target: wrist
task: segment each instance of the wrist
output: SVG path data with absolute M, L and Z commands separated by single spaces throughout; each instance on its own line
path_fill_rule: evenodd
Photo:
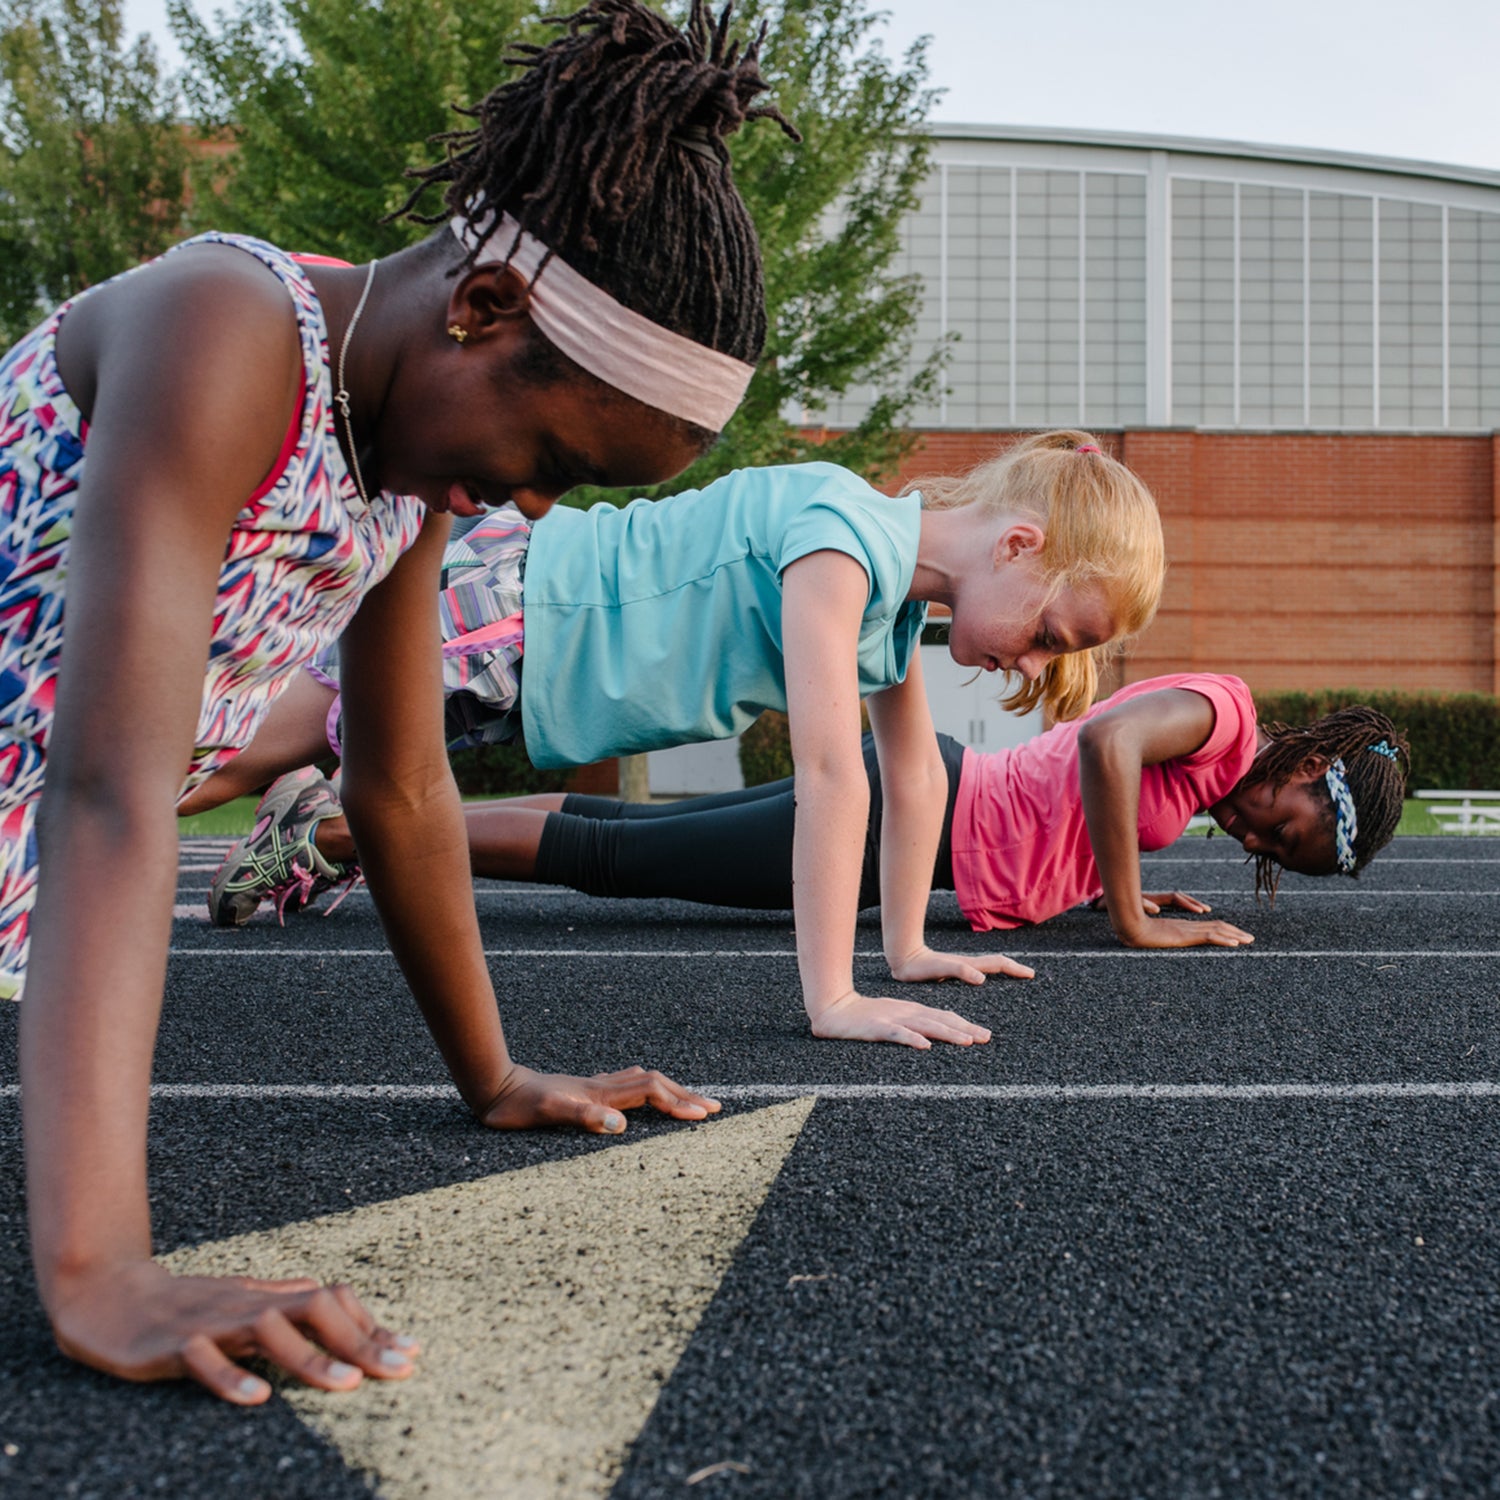
M 892 968 L 909 961 L 925 951 L 927 947 L 924 936 L 916 939 L 902 942 L 886 942 L 882 947 L 887 964 Z
M 148 1249 L 136 1254 L 103 1254 L 87 1257 L 76 1255 L 49 1259 L 37 1254 L 34 1264 L 39 1299 L 50 1320 L 55 1323 L 75 1298 L 90 1286 L 104 1280 L 129 1279 L 129 1296 L 145 1293 L 148 1281 L 166 1277 L 170 1274 L 153 1259 Z
M 841 987 L 831 985 L 821 988 L 815 992 L 810 989 L 804 989 L 804 1007 L 809 1018 L 814 1019 L 830 1010 L 857 993 L 850 977 Z
M 490 1125 L 493 1116 L 500 1111 L 513 1093 L 524 1084 L 537 1076 L 534 1071 L 509 1061 L 504 1076 L 498 1084 L 481 1097 L 477 1097 L 470 1102 L 471 1111 L 480 1124 Z

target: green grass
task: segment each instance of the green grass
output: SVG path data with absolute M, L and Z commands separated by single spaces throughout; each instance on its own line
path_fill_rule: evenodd
M 253 822 L 253 815 L 259 799 L 255 796 L 247 796 L 225 804 L 217 808 L 179 821 L 179 831 L 181 835 L 240 837 L 249 832 Z
M 204 813 L 180 820 L 178 826 L 180 835 L 224 837 L 237 838 L 249 833 L 253 823 L 254 812 L 259 800 L 258 796 L 252 795 L 228 803 Z M 484 801 L 492 799 L 482 797 L 466 797 L 464 801 Z
M 239 799 L 211 811 L 180 821 L 179 832 L 185 835 L 239 837 L 249 832 L 258 798 L 252 796 Z M 1414 799 L 1407 799 L 1396 835 L 1434 835 L 1444 831 L 1425 804 Z
M 1449 831 L 1441 826 L 1431 812 L 1427 803 L 1414 799 L 1407 799 L 1404 804 L 1403 813 L 1396 831 L 1397 836 L 1408 835 L 1438 835 Z M 1207 836 L 1209 829 L 1200 829 L 1192 831 L 1199 836 Z M 1216 827 L 1212 832 L 1217 836 L 1222 836 Z
M 1407 799 L 1404 804 L 1403 813 L 1396 831 L 1397 835 L 1435 835 L 1445 832 L 1426 804 L 1415 799 Z

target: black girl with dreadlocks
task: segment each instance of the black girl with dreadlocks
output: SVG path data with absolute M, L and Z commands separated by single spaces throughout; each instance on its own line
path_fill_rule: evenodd
M 399 211 L 438 229 L 415 247 L 359 268 L 299 259 L 248 237 L 206 234 L 63 305 L 0 362 L 0 996 L 23 999 L 20 1058 L 33 1253 L 41 1296 L 62 1349 L 85 1363 L 136 1380 L 188 1375 L 240 1405 L 266 1401 L 271 1387 L 236 1361 L 255 1355 L 327 1390 L 411 1373 L 415 1344 L 380 1327 L 347 1287 L 175 1277 L 153 1259 L 146 1180 L 146 1116 L 177 868 L 175 801 L 238 753 L 305 660 L 341 636 L 347 687 L 344 800 L 392 946 L 464 1100 L 484 1125 L 624 1130 L 624 1109 L 648 1103 L 679 1118 L 701 1119 L 718 1105 L 642 1068 L 588 1079 L 536 1074 L 509 1058 L 475 918 L 460 805 L 445 755 L 436 595 L 448 520 L 510 500 L 535 517 L 578 482 L 642 485 L 675 475 L 711 443 L 741 399 L 765 338 L 764 302 L 755 234 L 731 179 L 725 137 L 750 118 L 780 114 L 754 100 L 763 90 L 755 46 L 742 50 L 698 3 L 681 31 L 634 0 L 590 0 L 546 47 L 522 49 L 520 75 L 485 99 Z M 443 189 L 442 214 L 417 213 L 431 187 Z
M 1237 676 L 1187 672 L 1132 683 L 1086 713 L 1014 748 L 985 754 L 938 735 L 950 789 L 932 885 L 954 890 L 963 913 L 977 931 L 1037 924 L 1089 900 L 1106 907 L 1119 939 L 1133 947 L 1241 946 L 1252 934 L 1223 921 L 1163 917 L 1166 908 L 1204 916 L 1210 907 L 1185 892 L 1143 893 L 1139 852 L 1168 846 L 1203 809 L 1257 860 L 1257 889 L 1273 897 L 1282 868 L 1310 875 L 1357 874 L 1392 837 L 1401 813 L 1409 756 L 1405 741 L 1386 717 L 1367 707 L 1344 708 L 1300 729 L 1260 724 L 1248 688 Z M 789 780 L 736 792 L 661 804 L 628 804 L 581 796 L 538 796 L 467 805 L 465 812 L 474 874 L 565 885 L 599 896 L 685 899 L 710 904 L 779 910 L 792 906 L 793 783 Z M 860 904 L 879 902 L 882 817 L 879 766 L 866 748 L 871 800 Z M 349 835 L 336 818 L 318 827 L 335 858 Z M 973 966 L 953 976 L 978 985 L 986 975 Z

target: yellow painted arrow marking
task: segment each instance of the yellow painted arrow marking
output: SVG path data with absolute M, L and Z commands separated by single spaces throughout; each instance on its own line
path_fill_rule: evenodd
M 404 1384 L 366 1380 L 354 1394 L 334 1395 L 291 1384 L 280 1387 L 289 1402 L 390 1500 L 503 1495 L 512 1500 L 605 1496 L 795 1141 L 814 1102 L 808 1098 L 597 1152 L 183 1250 L 167 1259 L 174 1270 L 199 1274 L 310 1275 L 353 1282 L 383 1323 L 419 1337 L 425 1349 L 417 1375 Z

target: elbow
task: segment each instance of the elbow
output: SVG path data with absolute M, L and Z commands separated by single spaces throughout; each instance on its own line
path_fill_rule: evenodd
M 1080 772 L 1097 771 L 1123 762 L 1127 748 L 1116 726 L 1101 718 L 1087 721 L 1079 727 L 1076 743 Z

